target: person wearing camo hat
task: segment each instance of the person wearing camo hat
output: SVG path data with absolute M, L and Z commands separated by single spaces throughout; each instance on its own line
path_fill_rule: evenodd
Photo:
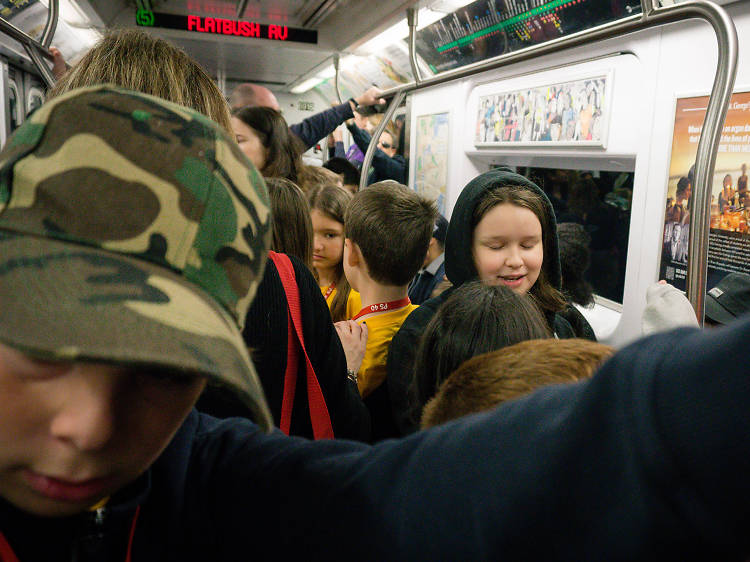
M 0 561 L 59 561 L 418 560 L 743 560 L 748 558 L 747 536 L 750 400 L 746 361 L 724 361 L 750 337 L 750 318 L 707 332 L 685 329 L 644 339 L 614 355 L 588 382 L 545 389 L 490 412 L 373 446 L 338 440 L 310 441 L 268 431 L 271 421 L 238 328 L 263 270 L 270 229 L 264 182 L 221 128 L 188 109 L 142 94 L 105 86 L 72 91 L 43 105 L 15 134 L 0 154 Z M 251 405 L 255 419 L 217 420 L 191 409 L 207 380 L 229 385 Z
M 273 423 L 240 331 L 264 267 L 270 231 L 269 205 L 263 180 L 228 136 L 204 116 L 178 105 L 110 86 L 76 90 L 41 107 L 10 140 L 0 157 L 0 496 L 16 508 L 42 516 L 68 516 L 99 502 L 110 504 L 124 486 L 134 487 L 132 499 L 144 494 L 150 480 L 143 472 L 159 456 L 189 412 L 207 380 L 233 388 L 253 412 L 256 424 L 268 431 Z M 9 539 L 23 561 L 47 559 L 35 551 L 40 541 L 24 544 L 5 523 L 19 519 L 1 513 L 0 561 L 11 559 L 1 548 Z M 80 552 L 85 559 L 86 533 L 64 549 Z M 104 560 L 107 546 L 91 559 Z

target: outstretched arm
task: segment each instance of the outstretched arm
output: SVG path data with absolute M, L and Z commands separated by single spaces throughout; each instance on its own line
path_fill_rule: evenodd
M 353 118 L 353 110 L 358 105 L 366 106 L 385 102 L 379 97 L 380 91 L 376 88 L 370 88 L 358 97 L 330 108 L 304 119 L 301 123 L 290 125 L 290 130 L 303 141 L 306 149 L 312 147 L 321 139 L 332 133 L 337 127 L 347 120 Z

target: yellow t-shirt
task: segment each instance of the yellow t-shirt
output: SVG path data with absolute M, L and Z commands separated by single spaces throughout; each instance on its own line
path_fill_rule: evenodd
M 386 365 L 388 350 L 391 341 L 409 314 L 419 306 L 410 304 L 400 309 L 374 314 L 357 320 L 358 323 L 366 322 L 368 330 L 366 352 L 358 373 L 358 389 L 363 398 L 376 389 L 386 379 Z
M 362 309 L 360 294 L 352 289 L 349 294 L 347 301 L 346 314 L 346 319 L 351 319 Z M 334 288 L 326 300 L 326 302 L 330 311 L 334 299 L 337 293 L 337 289 Z M 329 286 L 320 286 L 321 293 L 325 296 Z

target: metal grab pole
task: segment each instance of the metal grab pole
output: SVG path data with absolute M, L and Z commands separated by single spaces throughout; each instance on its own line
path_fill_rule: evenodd
M 665 7 L 656 7 L 656 0 L 641 0 L 642 13 L 631 16 L 562 38 L 502 55 L 423 79 L 419 84 L 415 81 L 382 92 L 384 96 L 405 93 L 437 85 L 533 58 L 550 54 L 585 44 L 610 38 L 660 25 L 696 18 L 706 20 L 712 27 L 717 37 L 718 49 L 718 62 L 704 124 L 698 144 L 691 209 L 687 287 L 687 295 L 696 313 L 699 323 L 703 324 L 707 270 L 707 252 L 710 212 L 710 180 L 714 170 L 722 126 L 725 118 L 736 75 L 738 44 L 736 28 L 723 8 L 704 0 L 696 0 Z M 415 56 L 414 47 L 410 39 L 410 58 Z
M 692 9 L 705 11 L 706 19 L 712 26 L 717 36 L 718 50 L 718 64 L 704 122 L 699 139 L 695 164 L 690 215 L 687 286 L 686 294 L 695 311 L 699 324 L 703 327 L 707 278 L 708 244 L 710 229 L 710 206 L 712 180 L 722 131 L 735 80 L 738 56 L 738 41 L 736 29 L 731 19 L 724 10 L 709 2 L 696 2 Z
M 337 97 L 339 104 L 343 103 L 339 83 L 339 77 L 340 73 L 339 70 L 340 60 L 340 56 L 338 52 L 333 54 L 333 62 L 335 73 L 334 80 L 334 84 Z
M 23 47 L 36 67 L 48 88 L 52 88 L 56 81 L 54 76 L 49 68 L 44 62 L 41 57 L 38 49 L 34 46 L 23 43 Z
M 407 18 L 409 29 L 409 59 L 416 86 L 421 83 L 422 79 L 418 66 L 416 55 L 416 32 L 418 16 L 417 8 L 411 7 L 407 9 Z
M 362 190 L 367 186 L 368 172 L 375 153 L 380 136 L 385 129 L 388 123 L 398 107 L 401 103 L 406 95 L 406 91 L 398 91 L 391 101 L 387 109 L 381 122 L 373 133 L 362 164 L 359 190 Z
M 51 72 L 44 62 L 41 57 L 43 56 L 52 61 L 53 57 L 46 45 L 40 43 L 24 32 L 0 16 L 0 33 L 4 33 L 13 39 L 21 43 L 32 61 L 37 68 L 49 88 L 56 82 Z M 57 24 L 57 10 L 50 10 L 45 32 L 53 31 Z M 54 14 L 54 22 L 49 18 Z M 51 32 L 48 38 L 51 41 Z
M 49 47 L 54 36 L 58 22 L 59 6 L 59 0 L 49 0 L 49 9 L 47 21 L 41 37 L 40 42 L 44 47 Z

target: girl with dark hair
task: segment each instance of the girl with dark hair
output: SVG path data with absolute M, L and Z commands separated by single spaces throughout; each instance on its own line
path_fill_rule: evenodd
M 276 252 L 283 253 L 297 257 L 301 261 L 312 271 L 312 264 L 313 229 L 310 214 L 309 204 L 302 191 L 296 184 L 285 178 L 266 178 L 272 214 L 272 232 L 271 249 Z
M 284 178 L 267 178 L 272 218 L 272 232 L 271 251 L 289 255 L 297 287 L 301 326 L 306 350 L 326 404 L 335 436 L 366 441 L 371 436 L 370 417 L 354 382 L 348 378 L 348 371 L 358 369 L 365 351 L 365 341 L 349 357 L 345 354 L 327 306 L 320 295 L 317 282 L 311 271 L 312 227 L 308 203 L 298 186 Z M 247 315 L 243 337 L 251 355 L 276 425 L 280 425 L 286 384 L 285 375 L 291 349 L 300 351 L 296 340 L 289 338 L 288 294 L 274 260 L 268 259 L 256 295 Z M 288 434 L 314 438 L 307 396 L 308 386 L 301 381 L 307 380 L 306 361 L 298 355 L 297 362 L 297 381 Z M 217 417 L 249 417 L 249 410 L 238 398 L 224 388 L 212 386 L 205 390 L 198 404 L 199 410 Z
M 310 214 L 313 228 L 313 253 L 312 262 L 320 288 L 329 307 L 334 322 L 350 319 L 358 313 L 361 308 L 360 294 L 352 290 L 344 274 L 343 263 L 344 233 L 344 215 L 352 197 L 351 193 L 337 186 L 328 185 L 318 187 L 307 193 L 311 210 Z
M 244 107 L 232 113 L 231 124 L 240 148 L 264 177 L 281 177 L 297 183 L 299 170 L 302 165 L 300 155 L 302 151 L 298 145 L 299 141 L 290 135 L 288 126 L 281 113 L 273 109 L 265 107 Z
M 595 340 L 594 332 L 579 312 L 567 303 L 561 292 L 561 274 L 556 221 L 551 203 L 540 187 L 530 180 L 505 168 L 497 168 L 481 174 L 468 183 L 459 196 L 451 215 L 445 246 L 445 273 L 454 288 L 426 301 L 408 317 L 392 341 L 389 353 L 386 379 L 394 409 L 409 412 L 407 398 L 413 375 L 415 345 L 440 305 L 448 299 L 454 290 L 465 282 L 479 279 L 488 285 L 503 285 L 520 294 L 529 293 L 535 300 L 546 320 L 550 330 L 559 338 L 583 337 Z M 409 419 L 404 417 L 402 425 L 397 419 L 403 434 L 417 429 Z
M 414 421 L 418 423 L 420 410 L 436 392 L 441 383 L 465 361 L 475 356 L 526 340 L 548 338 L 552 335 L 545 319 L 529 294 L 521 294 L 501 285 L 492 286 L 478 280 L 464 284 L 453 292 L 438 310 L 429 323 L 420 341 L 415 360 L 414 377 L 417 402 Z

